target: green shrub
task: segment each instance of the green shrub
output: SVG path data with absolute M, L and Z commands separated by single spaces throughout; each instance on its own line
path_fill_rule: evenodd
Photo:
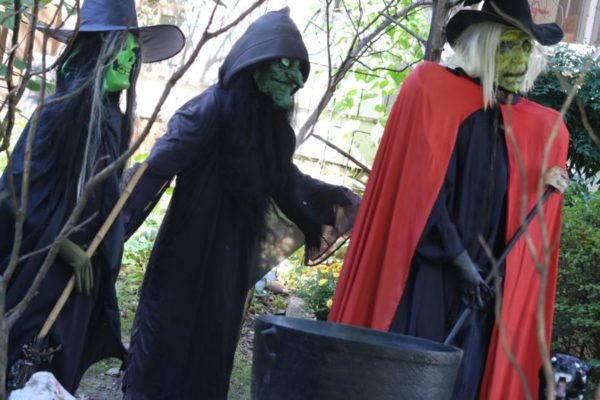
M 577 94 L 577 98 L 570 106 L 565 115 L 565 122 L 570 132 L 569 157 L 569 167 L 571 172 L 586 178 L 594 177 L 600 170 L 600 145 L 592 140 L 584 125 L 584 119 L 588 122 L 597 136 L 600 131 L 600 63 L 596 60 L 591 66 Z M 576 82 L 583 68 L 591 59 L 594 49 L 576 49 L 559 44 L 550 59 L 548 71 L 539 76 L 532 91 L 528 94 L 529 98 L 543 105 L 559 110 L 563 104 L 571 88 Z M 583 118 L 579 106 L 584 109 L 586 119 Z
M 594 359 L 588 362 L 588 363 L 592 369 L 588 377 L 588 384 L 584 395 L 584 399 L 589 400 L 594 399 L 600 380 L 600 359 Z
M 578 356 L 583 359 L 600 358 L 600 192 L 589 193 L 582 184 L 573 184 L 567 192 L 564 210 L 555 312 L 553 335 L 554 339 L 553 347 L 557 350 Z

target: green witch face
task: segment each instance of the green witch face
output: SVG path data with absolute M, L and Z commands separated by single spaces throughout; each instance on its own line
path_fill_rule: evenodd
M 529 58 L 533 49 L 533 42 L 531 37 L 521 30 L 514 28 L 508 28 L 502 34 L 496 54 L 496 61 L 497 75 L 496 84 L 505 89 L 512 92 L 518 92 L 522 88 L 528 68 Z
M 299 60 L 285 58 L 270 61 L 257 67 L 254 72 L 253 76 L 259 90 L 272 98 L 275 105 L 286 110 L 291 108 L 294 104 L 293 95 L 298 89 L 303 87 L 304 83 L 304 79 L 301 70 L 301 65 Z
M 138 58 L 139 50 L 139 45 L 137 40 L 132 33 L 127 33 L 127 39 L 123 48 L 117 55 L 105 73 L 104 88 L 105 92 L 116 92 L 128 89 L 130 86 L 130 78 L 133 67 Z

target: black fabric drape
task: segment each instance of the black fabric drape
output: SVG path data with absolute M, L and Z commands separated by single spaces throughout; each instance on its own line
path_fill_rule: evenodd
M 303 235 L 280 215 L 282 211 L 292 222 L 304 229 L 304 236 L 315 248 L 308 252 L 318 258 L 321 250 L 331 250 L 338 238 L 348 234 L 359 199 L 345 188 L 326 184 L 301 173 L 296 167 L 292 167 L 286 180 L 289 194 L 275 200 L 280 211 L 270 208 L 263 210 L 268 223 L 266 237 L 261 240 L 251 226 L 243 226 L 245 221 L 237 218 L 239 207 L 245 207 L 244 200 L 231 195 L 222 179 L 223 137 L 219 106 L 225 93 L 216 85 L 186 104 L 171 118 L 167 133 L 157 141 L 147 161 L 149 165 L 124 209 L 128 233 L 135 230 L 156 200 L 156 193 L 177 174 L 175 189 L 150 258 L 135 319 L 124 385 L 127 399 L 225 399 L 246 295 L 256 280 L 300 245 Z M 335 235 L 322 228 L 325 224 Z
M 50 365 L 42 365 L 40 369 L 52 372 L 67 390 L 74 393 L 85 370 L 93 363 L 101 359 L 111 357 L 124 358 L 125 350 L 121 343 L 119 314 L 114 286 L 119 271 L 124 235 L 122 219 L 119 217 L 108 232 L 92 260 L 95 279 L 93 292 L 89 297 L 73 292 L 48 335 L 48 345 L 52 347 L 61 346 Z M 48 109 L 42 113 L 33 146 L 29 187 L 29 198 L 20 254 L 25 255 L 45 247 L 52 243 L 76 204 L 76 182 L 64 179 L 67 173 L 56 166 L 61 149 L 60 141 L 73 140 L 73 133 L 63 124 L 55 120 L 54 109 Z M 23 345 L 31 343 L 39 331 L 73 273 L 72 269 L 57 256 L 38 292 L 10 332 L 8 351 L 8 367 L 21 357 Z M 79 221 L 91 220 L 68 238 L 82 246 L 89 244 L 119 197 L 119 177 L 114 173 L 95 188 Z M 107 105 L 102 141 L 99 150 L 100 168 L 118 157 L 121 138 L 121 114 L 116 100 Z M 15 306 L 22 298 L 31 284 L 46 255 L 47 250 L 20 262 L 8 287 L 6 303 L 7 310 Z M 11 200 L 0 203 L 0 272 L 4 273 L 9 261 L 14 239 L 14 211 Z M 16 198 L 20 199 L 25 144 L 29 129 L 28 125 L 19 139 L 11 156 Z M 9 191 L 9 172 L 7 169 L 0 180 L 0 191 Z
M 461 300 L 460 283 L 453 261 L 462 251 L 467 250 L 473 261 L 482 267 L 482 276 L 486 276 L 490 268 L 489 260 L 479 240 L 480 235 L 495 255 L 499 254 L 503 248 L 506 213 L 505 205 L 508 180 L 506 146 L 499 109 L 477 111 L 464 121 L 459 130 L 457 140 L 449 163 L 444 182 L 415 252 L 408 281 L 390 331 L 443 342 L 464 307 Z M 494 318 L 492 302 L 483 309 L 472 313 L 454 344 L 465 351 L 457 379 L 453 399 L 462 400 L 477 399 Z

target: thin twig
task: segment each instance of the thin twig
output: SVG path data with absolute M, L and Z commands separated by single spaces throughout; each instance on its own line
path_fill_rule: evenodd
M 509 345 L 505 327 L 501 316 L 502 292 L 501 278 L 498 265 L 494 256 L 490 248 L 481 235 L 479 235 L 478 239 L 492 267 L 492 270 L 494 274 L 494 292 L 495 296 L 494 307 L 495 320 L 497 325 L 501 343 L 504 353 L 516 372 L 520 382 L 525 391 L 526 400 L 531 400 L 531 394 L 528 386 L 526 377 L 522 369 L 519 365 L 514 354 Z
M 517 165 L 519 171 L 521 187 L 520 187 L 522 195 L 520 199 L 521 203 L 519 209 L 520 218 L 519 218 L 521 225 L 526 221 L 527 198 L 527 175 L 524 160 L 512 129 L 512 108 L 513 96 L 509 94 L 506 109 L 506 121 L 504 125 L 504 130 L 510 141 L 516 159 Z M 515 369 L 527 400 L 532 400 L 531 392 L 527 381 L 520 372 L 520 367 L 509 347 L 506 332 L 500 332 L 503 351 Z M 501 299 L 497 296 L 496 301 L 496 320 L 500 330 L 500 324 L 503 324 L 502 318 L 500 310 Z M 525 236 L 527 239 L 527 231 L 524 231 Z M 504 271 L 508 271 L 507 267 Z
M 307 138 L 314 134 L 315 125 L 319 117 L 325 109 L 332 97 L 336 87 L 351 69 L 355 61 L 368 45 L 387 29 L 392 22 L 384 20 L 357 44 L 352 43 L 349 48 L 346 56 L 331 79 L 330 83 L 321 97 L 316 107 L 298 131 L 297 140 L 297 146 L 301 145 Z M 393 18 L 398 19 L 407 14 L 415 10 L 432 4 L 430 1 L 423 0 L 415 2 L 394 14 Z M 367 26 L 372 26 L 378 19 L 373 19 Z
M 331 29 L 329 9 L 331 2 L 332 1 L 328 0 L 326 2 L 325 10 L 326 26 L 325 30 L 326 34 L 326 39 L 327 47 L 326 45 L 327 57 L 328 79 L 328 86 L 331 84 L 332 74 L 332 69 L 331 46 Z
M 28 259 L 37 255 L 42 254 L 50 250 L 54 245 L 56 241 L 53 242 L 46 246 L 31 252 L 27 254 L 20 257 L 18 261 L 20 263 Z M 98 216 L 98 212 L 96 212 L 79 224 L 75 225 L 69 232 L 66 232 L 64 236 L 68 237 L 73 233 L 80 231 L 88 224 Z
M 420 58 L 410 63 L 404 64 L 401 68 L 391 69 L 393 68 L 379 67 L 374 67 L 376 68 L 371 67 L 359 59 L 355 60 L 356 63 L 362 66 L 366 69 L 372 72 L 383 71 L 398 73 L 405 71 L 407 69 L 412 67 L 423 60 L 424 59 Z
M 15 210 L 15 225 L 13 242 L 13 246 L 11 250 L 11 255 L 7 266 L 5 272 L 0 279 L 0 285 L 3 289 L 7 288 L 13 273 L 17 265 L 23 237 L 23 228 L 26 216 L 28 203 L 29 185 L 29 177 L 31 166 L 31 154 L 40 112 L 36 109 L 32 117 L 31 128 L 28 132 L 25 148 L 22 177 L 20 202 Z M 29 55 L 28 66 L 30 68 L 32 56 L 33 44 L 33 33 L 28 41 L 27 50 Z M 39 0 L 35 0 L 33 8 L 33 21 L 37 20 L 37 16 Z M 11 112 L 11 108 L 16 105 L 9 100 L 9 112 Z M 40 93 L 40 100 L 43 105 L 43 90 Z M 45 90 L 45 85 L 41 88 Z M 12 119 L 14 120 L 14 114 Z
M 564 102 L 554 123 L 545 144 L 542 159 L 540 175 L 537 186 L 538 200 L 538 206 L 540 206 L 540 224 L 543 248 L 542 251 L 542 264 L 540 290 L 538 297 L 537 319 L 538 323 L 538 344 L 543 363 L 545 377 L 547 382 L 553 381 L 553 369 L 550 360 L 550 356 L 546 340 L 545 317 L 545 293 L 547 286 L 547 274 L 549 265 L 551 246 L 549 242 L 548 234 L 544 216 L 545 214 L 541 208 L 541 194 L 544 189 L 544 176 L 547 170 L 551 151 L 554 143 L 558 135 L 559 129 L 566 113 L 575 98 L 576 94 L 592 64 L 593 60 L 590 60 L 584 67 L 577 80 Z M 547 395 L 547 399 L 552 399 L 554 395 L 552 388 Z
M 324 143 L 329 147 L 335 150 L 342 155 L 354 163 L 366 172 L 369 173 L 371 172 L 371 169 L 367 166 L 359 161 L 347 152 L 327 140 L 319 135 L 313 133 L 312 137 L 316 138 Z
M 412 30 L 406 26 L 396 19 L 395 19 L 391 17 L 387 14 L 380 11 L 379 14 L 381 15 L 388 20 L 404 30 L 416 39 L 421 45 L 425 46 L 427 41 Z

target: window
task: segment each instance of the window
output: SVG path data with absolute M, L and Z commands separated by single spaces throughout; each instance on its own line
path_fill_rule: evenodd
M 560 0 L 557 16 L 557 22 L 562 28 L 565 35 L 563 40 L 570 43 L 575 42 L 581 42 L 583 38 L 583 34 L 585 27 L 585 23 L 583 10 L 585 9 L 584 0 Z
M 596 6 L 596 7 L 594 15 L 594 22 L 591 39 L 591 44 L 595 46 L 600 46 L 600 2 L 598 2 Z
M 565 34 L 564 41 L 570 43 L 579 43 L 600 46 L 600 0 L 531 0 L 531 10 L 535 23 L 540 24 L 551 22 L 556 22 L 563 30 Z

